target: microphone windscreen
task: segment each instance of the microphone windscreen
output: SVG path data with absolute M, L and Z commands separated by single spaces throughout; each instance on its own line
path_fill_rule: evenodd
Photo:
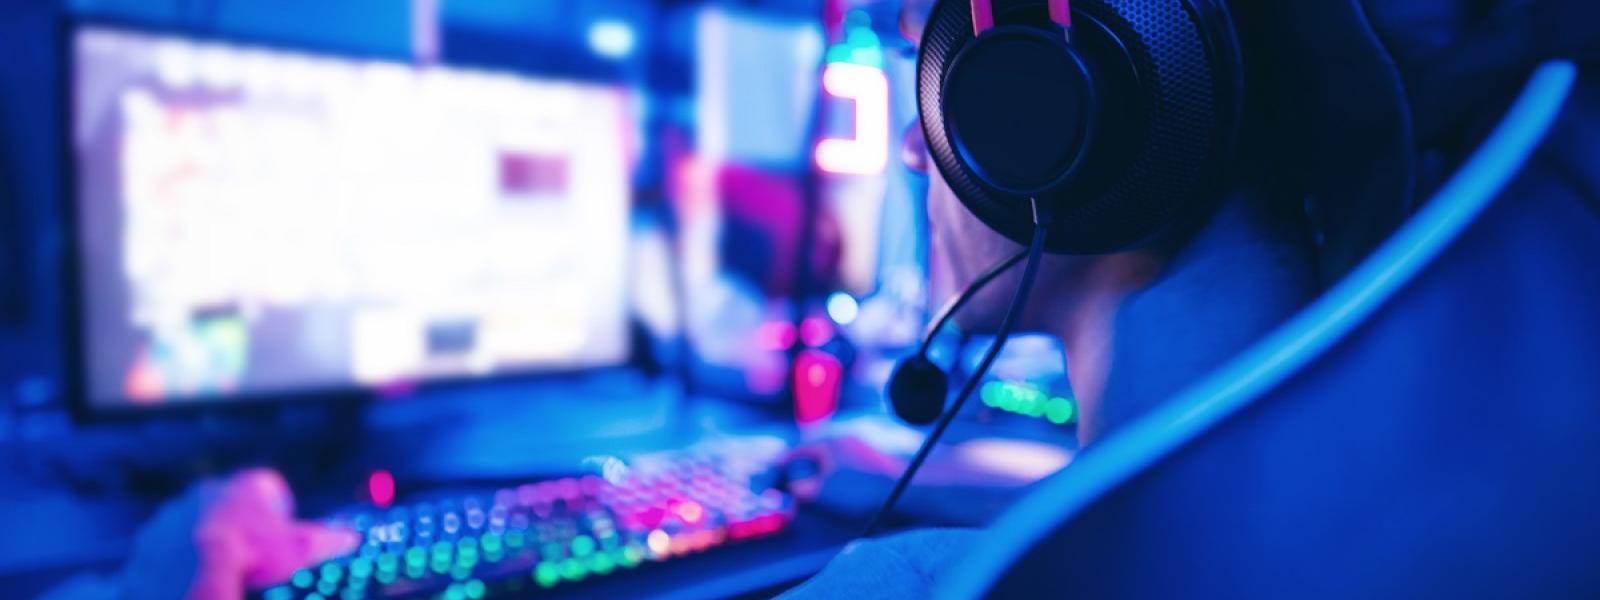
M 888 386 L 888 395 L 896 415 L 908 423 L 916 425 L 926 425 L 934 422 L 943 413 L 948 392 L 948 375 L 921 353 L 902 361 L 892 373 Z

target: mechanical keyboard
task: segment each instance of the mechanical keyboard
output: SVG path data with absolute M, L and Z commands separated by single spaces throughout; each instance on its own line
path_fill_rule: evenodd
M 769 536 L 783 531 L 794 517 L 794 500 L 775 489 L 752 489 L 752 480 L 768 470 L 784 447 L 776 439 L 742 438 L 700 444 L 686 450 L 637 457 L 625 463 L 610 461 L 603 474 L 532 482 L 520 486 L 417 500 L 385 510 L 369 508 L 332 517 L 330 523 L 365 533 L 366 541 L 355 553 L 294 574 L 290 581 L 260 593 L 263 600 L 313 600 L 432 597 L 454 600 L 537 595 L 555 588 L 577 587 L 586 579 L 612 576 L 733 543 Z

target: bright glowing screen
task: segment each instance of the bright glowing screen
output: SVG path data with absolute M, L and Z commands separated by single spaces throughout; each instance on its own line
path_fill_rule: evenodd
M 532 370 L 569 369 L 622 362 L 627 352 L 625 288 L 629 197 L 628 116 L 625 93 L 619 89 L 490 73 L 250 48 L 113 29 L 82 28 L 74 34 L 74 142 L 82 357 L 85 389 L 95 406 L 213 400 Z

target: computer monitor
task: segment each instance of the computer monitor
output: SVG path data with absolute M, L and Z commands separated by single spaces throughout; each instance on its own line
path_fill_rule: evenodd
M 626 304 L 630 117 L 626 93 L 618 88 L 479 71 L 256 47 L 97 25 L 80 25 L 71 34 L 74 283 L 78 300 L 74 380 L 89 408 L 105 410 L 271 398 L 407 383 L 619 365 L 629 354 Z

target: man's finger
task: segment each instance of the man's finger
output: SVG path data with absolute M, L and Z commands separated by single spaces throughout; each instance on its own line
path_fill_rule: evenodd
M 246 583 L 252 588 L 260 588 L 280 583 L 288 579 L 297 570 L 314 566 L 327 560 L 350 553 L 360 544 L 361 538 L 357 533 L 345 530 L 336 530 L 320 524 L 296 522 L 284 529 L 274 532 L 274 539 L 261 541 L 256 563 L 246 578 Z

